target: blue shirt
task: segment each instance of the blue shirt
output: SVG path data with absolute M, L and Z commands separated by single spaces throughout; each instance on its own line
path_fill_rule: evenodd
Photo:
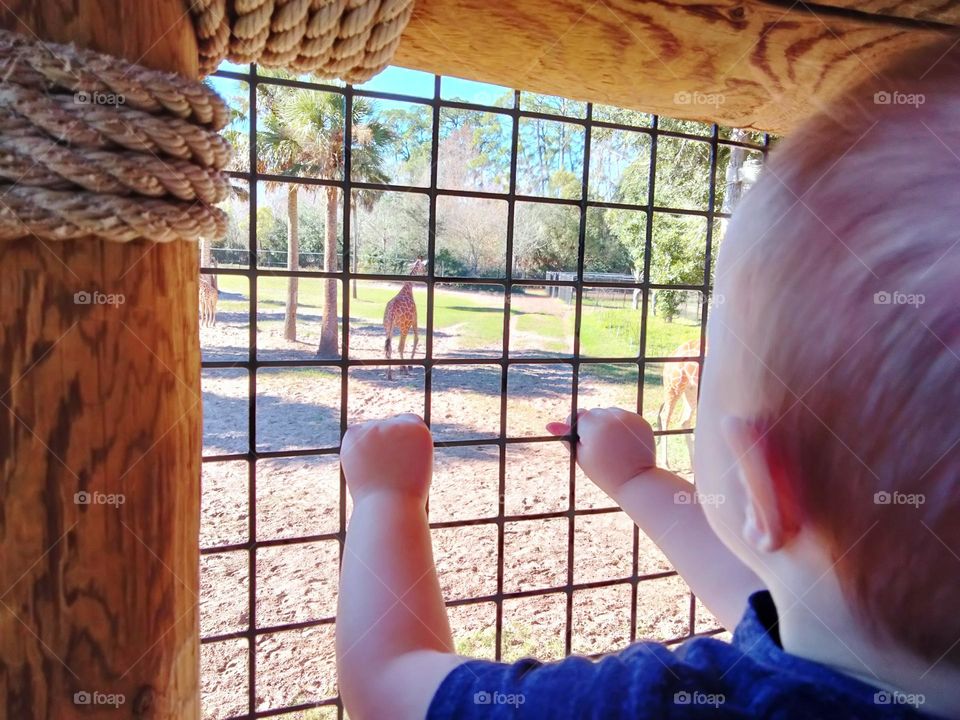
M 515 718 L 680 719 L 774 718 L 778 720 L 885 720 L 931 717 L 917 711 L 914 706 L 923 704 L 923 697 L 883 691 L 822 665 L 787 653 L 780 647 L 776 609 L 768 591 L 752 594 L 746 613 L 734 632 L 732 644 L 710 638 L 693 638 L 672 651 L 657 643 L 643 641 L 597 661 L 575 656 L 548 665 L 528 658 L 512 664 L 475 660 L 458 666 L 443 680 L 429 707 L 428 720 L 454 718 L 458 720 Z

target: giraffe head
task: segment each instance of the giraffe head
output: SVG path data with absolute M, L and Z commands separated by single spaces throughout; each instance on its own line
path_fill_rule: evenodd
M 419 276 L 423 276 L 427 275 L 428 265 L 421 254 L 408 267 L 407 275 Z

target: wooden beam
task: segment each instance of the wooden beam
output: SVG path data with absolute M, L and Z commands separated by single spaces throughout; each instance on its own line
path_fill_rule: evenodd
M 597 0 L 589 3 L 578 0 L 433 0 L 419 2 L 396 55 L 397 65 L 538 92 L 617 105 L 681 118 L 716 121 L 731 126 L 784 133 L 848 85 L 879 71 L 895 54 L 939 38 L 941 31 L 903 26 L 899 21 L 814 14 L 799 5 L 782 7 L 753 0 Z
M 960 26 L 960 0 L 824 0 L 820 4 L 825 6 L 836 7 L 888 18 L 898 18 L 956 26 Z
M 59 244 L 34 239 L 0 243 L 0 687 L 0 717 L 22 720 L 70 720 L 97 717 L 192 720 L 199 718 L 198 549 L 201 432 L 199 343 L 197 321 L 197 252 L 195 244 L 107 243 L 92 239 Z M 0 25 L 49 40 L 71 41 L 157 68 L 196 76 L 196 53 L 193 33 L 183 0 L 4 0 Z M 122 297 L 122 305 L 81 304 L 83 292 Z

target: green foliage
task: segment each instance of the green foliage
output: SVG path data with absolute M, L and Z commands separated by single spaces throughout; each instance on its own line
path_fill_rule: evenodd
M 427 252 L 427 229 L 429 225 L 429 204 L 423 196 L 406 193 L 376 193 L 379 199 L 369 208 L 357 208 L 352 218 L 354 249 L 358 254 L 360 272 L 382 272 L 393 273 L 403 268 L 414 258 Z
M 299 242 L 299 267 L 304 268 L 322 269 L 322 261 L 326 236 L 326 210 L 319 203 L 302 203 L 298 212 Z M 258 241 L 261 265 L 285 265 L 288 243 L 288 231 L 287 218 L 283 217 L 277 218 L 272 208 L 268 206 L 260 206 L 257 213 Z M 336 253 L 342 253 L 342 242 L 338 235 Z
M 260 171 L 276 174 L 337 179 L 343 176 L 345 145 L 345 99 L 340 94 L 262 84 L 259 89 L 259 102 L 263 110 L 257 137 Z M 352 110 L 351 165 L 354 178 L 375 182 L 386 182 L 389 178 L 383 171 L 385 150 L 397 140 L 394 130 L 377 118 L 374 101 L 359 97 L 353 99 Z
M 432 157 L 433 108 L 426 104 L 377 101 L 355 96 L 353 103 L 352 174 L 355 179 L 426 187 L 435 161 L 441 188 L 502 192 L 509 190 L 513 118 L 500 113 L 454 108 L 440 108 L 438 157 Z M 700 122 L 658 118 L 659 129 L 689 134 L 692 138 L 659 136 L 656 143 L 657 166 L 652 199 L 649 157 L 653 146 L 649 133 L 596 126 L 592 129 L 588 192 L 590 199 L 633 205 L 703 211 L 709 207 L 710 126 Z M 336 179 L 343 176 L 345 98 L 340 94 L 260 85 L 258 148 L 261 172 Z M 585 118 L 584 102 L 522 92 L 521 107 L 558 119 L 520 118 L 516 192 L 579 202 L 583 191 L 585 137 L 583 126 L 562 121 L 562 117 Z M 352 230 L 357 269 L 362 272 L 395 272 L 426 251 L 429 205 L 424 195 L 366 190 L 354 193 Z M 437 206 L 437 262 L 446 274 L 486 277 L 503 275 L 506 228 L 506 203 L 441 196 Z M 515 271 L 532 277 L 576 269 L 580 231 L 579 206 L 517 202 L 513 234 Z M 586 215 L 585 268 L 588 272 L 641 274 L 644 268 L 648 219 L 646 211 L 592 207 Z M 656 212 L 653 218 L 648 280 L 656 284 L 702 284 L 707 221 L 701 216 Z M 316 204 L 301 196 L 299 225 L 301 251 L 305 257 L 323 252 L 326 234 L 324 201 L 339 202 L 337 190 Z M 285 210 L 258 211 L 258 249 L 280 255 L 287 245 Z M 642 129 L 652 126 L 652 116 L 629 110 L 595 104 L 593 118 Z M 672 322 L 685 298 L 680 291 L 663 290 L 656 294 L 656 311 Z M 231 237 L 223 247 L 244 247 L 247 229 L 241 203 L 230 207 Z M 720 209 L 726 188 L 726 169 L 732 156 L 728 147 L 719 148 L 715 208 Z M 240 157 L 246 154 L 239 119 L 226 132 L 237 142 Z M 495 106 L 512 107 L 512 91 L 495 97 Z M 301 185 L 304 196 L 326 188 L 313 185 Z M 742 138 L 736 132 L 721 129 L 721 137 Z
M 587 215 L 585 247 L 585 269 L 590 272 L 623 273 L 631 269 L 635 261 L 628 245 L 622 241 L 611 223 L 629 211 L 614 209 L 596 211 L 591 209 Z

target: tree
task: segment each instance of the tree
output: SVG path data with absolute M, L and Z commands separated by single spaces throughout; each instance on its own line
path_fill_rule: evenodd
M 358 271 L 358 263 L 361 250 L 360 243 L 360 213 L 358 213 L 358 207 L 369 213 L 373 208 L 379 198 L 379 192 L 367 190 L 358 190 L 353 192 L 351 199 L 351 209 L 353 220 L 353 237 L 351 247 L 351 270 L 355 275 Z M 357 279 L 354 277 L 352 285 L 352 296 L 355 300 L 358 296 Z
M 343 178 L 345 155 L 345 99 L 338 94 L 263 85 L 264 107 L 268 111 L 263 121 L 263 130 L 258 134 L 259 156 L 263 172 L 333 179 Z M 352 179 L 373 182 L 388 182 L 382 153 L 394 139 L 393 131 L 376 119 L 375 105 L 363 98 L 353 98 L 351 116 L 353 133 L 351 149 Z M 317 351 L 317 357 L 339 357 L 337 282 L 333 277 L 326 279 L 320 342 Z M 326 235 L 324 249 L 324 271 L 333 273 L 337 268 L 337 234 L 340 191 L 335 185 L 323 188 L 326 194 Z M 287 186 L 288 269 L 297 269 L 299 254 L 299 216 L 298 195 L 300 191 L 312 191 L 315 186 L 291 183 Z M 297 277 L 290 276 L 283 335 L 292 341 L 296 338 Z
M 373 191 L 378 198 L 373 206 L 361 202 L 357 209 L 356 219 L 361 225 L 363 240 L 357 251 L 358 269 L 376 272 L 394 272 L 408 265 L 411 259 L 427 253 L 430 202 L 425 194 Z
M 705 254 L 706 220 L 701 217 L 659 212 L 654 215 L 650 263 L 650 282 L 661 284 L 684 284 L 693 285 L 702 284 Z M 706 209 L 709 199 L 709 185 L 705 180 L 709 173 L 711 148 L 708 143 L 662 136 L 658 143 L 655 205 L 683 209 Z M 635 213 L 622 212 L 611 216 L 612 229 L 634 259 L 636 275 L 644 263 L 645 219 Z M 617 201 L 633 204 L 646 204 L 649 197 L 649 158 L 642 156 L 624 169 L 615 197 Z M 668 323 L 677 317 L 688 291 L 663 289 L 656 291 L 654 308 Z M 670 121 L 679 124 L 675 129 L 694 133 L 696 124 L 683 121 Z

